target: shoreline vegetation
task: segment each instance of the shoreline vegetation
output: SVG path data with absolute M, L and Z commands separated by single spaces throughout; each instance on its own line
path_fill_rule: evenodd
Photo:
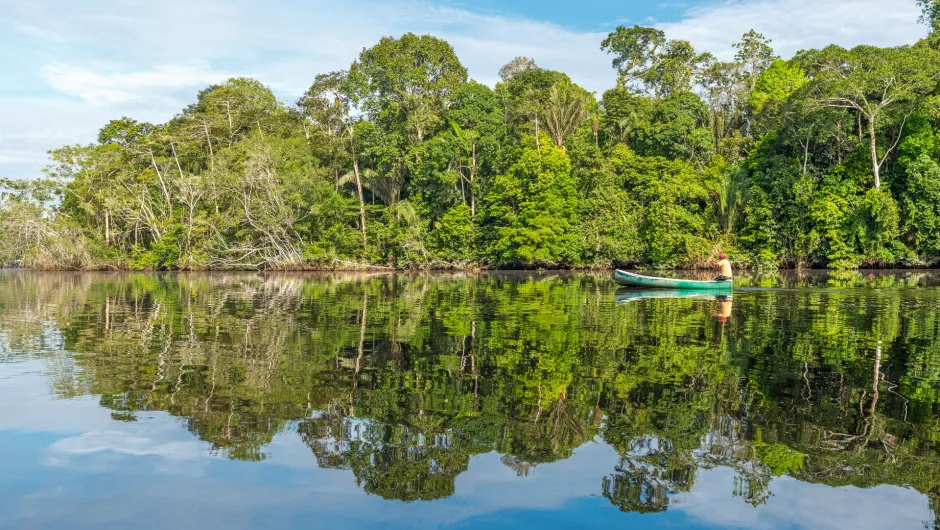
M 480 274 L 506 272 L 531 273 L 612 273 L 616 270 L 652 273 L 680 272 L 693 274 L 704 279 L 714 275 L 712 267 L 702 266 L 652 267 L 646 266 L 619 267 L 606 265 L 557 266 L 551 267 L 492 267 L 476 264 L 446 264 L 437 266 L 397 267 L 368 264 L 333 266 L 325 264 L 299 264 L 290 268 L 273 266 L 266 268 L 145 268 L 109 264 L 84 268 L 52 267 L 27 267 L 0 264 L 0 272 L 86 272 L 119 273 L 156 272 L 196 273 L 214 272 L 223 273 L 259 273 L 263 274 L 292 273 L 361 273 L 365 274 L 386 273 L 455 273 Z M 940 266 L 934 265 L 912 266 L 862 266 L 844 269 L 799 267 L 778 267 L 774 268 L 733 265 L 735 272 L 764 274 L 781 273 L 882 273 L 927 272 L 940 271 Z
M 930 35 L 913 45 L 892 48 L 831 46 L 800 52 L 785 61 L 775 55 L 770 41 L 752 29 L 736 44 L 734 61 L 724 61 L 650 27 L 619 27 L 598 45 L 611 56 L 618 83 L 601 94 L 588 92 L 565 74 L 540 67 L 532 58 L 516 57 L 502 68 L 494 88 L 472 81 L 449 43 L 427 34 L 389 37 L 362 51 L 347 70 L 311 75 L 312 85 L 295 104 L 283 103 L 261 81 L 237 77 L 200 91 L 193 103 L 163 125 L 123 117 L 103 125 L 94 144 L 67 146 L 50 152 L 51 161 L 42 178 L 0 180 L 0 266 L 54 270 L 298 270 L 703 269 L 720 250 L 742 269 L 926 268 L 940 264 L 940 6 L 921 0 Z

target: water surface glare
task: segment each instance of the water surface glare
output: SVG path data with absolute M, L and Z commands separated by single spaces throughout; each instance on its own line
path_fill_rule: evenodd
M 929 271 L 752 275 L 739 278 L 732 298 L 692 292 L 618 290 L 608 274 L 504 273 L 478 274 L 218 274 L 36 273 L 0 270 L 0 528 L 255 528 L 366 527 L 533 528 L 626 526 L 685 528 L 935 528 L 940 500 L 940 275 Z

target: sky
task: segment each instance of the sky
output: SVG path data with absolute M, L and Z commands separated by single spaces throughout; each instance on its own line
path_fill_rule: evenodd
M 293 103 L 319 73 L 347 68 L 361 50 L 387 35 L 397 36 L 406 32 L 429 33 L 450 41 L 472 78 L 492 86 L 500 66 L 517 55 L 532 57 L 542 67 L 565 71 L 576 82 L 599 95 L 615 83 L 609 57 L 599 50 L 600 41 L 618 25 L 652 25 L 665 31 L 669 38 L 689 40 L 699 49 L 729 60 L 733 55 L 732 44 L 752 27 L 771 39 L 778 54 L 786 58 L 799 50 L 836 43 L 848 47 L 860 44 L 891 46 L 913 43 L 925 34 L 915 0 L 432 0 L 81 0 L 0 0 L 0 117 L 0 177 L 27 178 L 38 176 L 47 162 L 47 150 L 65 145 L 92 142 L 102 124 L 125 115 L 141 121 L 164 122 L 192 102 L 200 89 L 233 76 L 251 76 L 263 81 L 284 101 Z

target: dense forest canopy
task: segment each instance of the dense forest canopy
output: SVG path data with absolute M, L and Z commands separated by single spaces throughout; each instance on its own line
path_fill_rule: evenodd
M 359 55 L 347 70 L 313 75 L 311 87 L 294 105 L 281 102 L 261 81 L 237 77 L 201 91 L 194 102 L 165 124 L 142 123 L 126 117 L 105 124 L 93 145 L 57 148 L 44 178 L 0 182 L 0 263 L 37 268 L 246 269 L 342 268 L 375 265 L 414 268 L 486 266 L 514 267 L 700 266 L 716 251 L 726 252 L 738 263 L 762 267 L 797 266 L 840 268 L 931 265 L 940 262 L 940 44 L 935 32 L 915 44 L 893 48 L 864 47 L 805 50 L 786 60 L 775 56 L 770 40 L 751 30 L 735 46 L 735 60 L 723 61 L 655 28 L 619 27 L 598 45 L 610 55 L 618 83 L 601 94 L 590 93 L 565 74 L 539 67 L 536 60 L 518 56 L 499 70 L 501 81 L 492 88 L 473 81 L 448 42 L 429 35 L 388 36 Z M 933 30 L 939 26 L 940 6 L 925 0 L 923 21 Z

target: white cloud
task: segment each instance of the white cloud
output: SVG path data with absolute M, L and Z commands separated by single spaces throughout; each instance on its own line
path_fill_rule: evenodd
M 6 22 L 21 35 L 44 42 L 32 50 L 39 60 L 17 63 L 6 71 L 26 87 L 46 87 L 47 95 L 0 99 L 0 176 L 37 176 L 45 150 L 67 144 L 93 141 L 96 131 L 109 119 L 125 115 L 147 121 L 164 121 L 193 101 L 197 90 L 233 75 L 254 76 L 271 86 L 283 99 L 291 101 L 301 94 L 317 73 L 346 68 L 362 50 L 385 35 L 399 35 L 407 31 L 435 34 L 449 41 L 473 78 L 490 85 L 496 81 L 499 67 L 517 54 L 534 57 L 541 66 L 567 72 L 576 82 L 599 94 L 615 82 L 609 58 L 598 49 L 604 33 L 575 31 L 542 21 L 478 13 L 425 0 L 313 2 L 229 0 L 167 0 L 159 3 L 122 0 L 105 3 L 88 2 L 7 0 Z M 786 57 L 801 48 L 818 47 L 833 42 L 846 46 L 858 44 L 896 45 L 911 42 L 925 33 L 917 23 L 918 8 L 913 0 L 835 0 L 728 0 L 686 10 L 678 22 L 658 24 L 672 37 L 685 39 L 726 59 L 734 54 L 731 44 L 752 27 L 773 39 L 778 52 Z M 49 107 L 61 111 L 53 117 Z
M 124 432 L 112 431 L 86 433 L 58 440 L 49 447 L 48 451 L 54 462 L 58 462 L 63 457 L 75 455 L 86 455 L 102 452 L 110 452 L 134 456 L 157 456 L 170 460 L 199 460 L 206 457 L 204 444 L 196 440 L 167 442 L 157 442 L 146 436 Z
M 53 88 L 63 93 L 76 96 L 93 103 L 146 102 L 151 103 L 154 92 L 159 93 L 167 89 L 190 88 L 197 90 L 231 76 L 232 74 L 214 71 L 207 67 L 180 65 L 162 65 L 146 71 L 99 73 L 84 68 L 63 64 L 54 64 L 43 67 L 42 76 Z
M 37 26 L 29 24 L 22 24 L 18 25 L 15 25 L 15 30 L 26 36 L 55 43 L 64 43 L 64 38 L 56 32 L 47 30 Z
M 801 49 L 820 48 L 832 43 L 847 47 L 863 44 L 894 46 L 912 43 L 926 35 L 926 28 L 917 22 L 921 11 L 914 0 L 726 0 L 721 3 L 689 9 L 682 21 L 658 25 L 672 38 L 680 38 L 688 40 L 701 49 L 711 51 L 726 61 L 733 58 L 734 51 L 730 46 L 751 28 L 772 39 L 776 52 L 783 57 L 790 57 Z

